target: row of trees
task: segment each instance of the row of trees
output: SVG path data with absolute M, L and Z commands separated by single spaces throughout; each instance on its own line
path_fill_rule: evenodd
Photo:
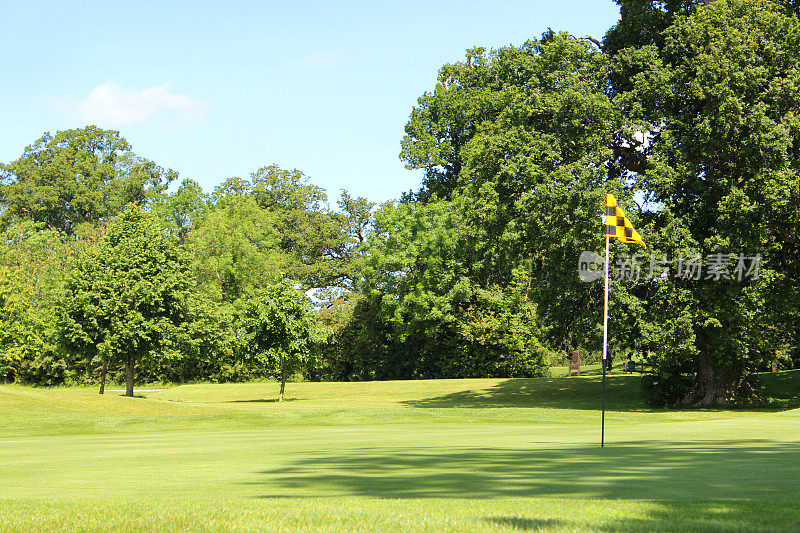
M 165 190 L 176 174 L 132 153 L 118 133 L 93 127 L 44 135 L 13 162 L 3 166 L 0 268 L 3 304 L 0 373 L 5 380 L 48 385 L 99 380 L 103 391 L 107 373 L 125 379 L 128 395 L 133 393 L 134 377 L 159 381 L 232 380 L 300 375 L 308 379 L 369 379 L 493 375 L 536 375 L 542 372 L 544 351 L 532 333 L 536 318 L 530 304 L 507 290 L 470 286 L 462 272 L 448 270 L 460 257 L 445 258 L 463 221 L 442 207 L 389 203 L 380 207 L 342 191 L 336 210 L 329 207 L 326 194 L 299 171 L 269 166 L 257 170 L 248 179 L 228 178 L 209 195 L 193 180 L 184 180 L 171 194 Z M 442 276 L 417 278 L 415 270 L 437 262 Z M 450 289 L 458 283 L 455 308 L 433 293 Z
M 119 212 L 93 218 L 72 206 L 101 198 L 94 207 L 94 213 L 108 212 L 109 195 L 81 197 L 69 181 L 65 187 L 47 181 L 64 173 L 63 161 L 85 160 L 89 149 L 84 145 L 65 158 L 71 142 L 118 136 L 94 127 L 57 134 L 64 144 L 50 143 L 48 134 L 41 140 L 56 157 L 34 166 L 44 178 L 38 185 L 8 172 L 31 158 L 31 148 L 18 161 L 4 167 L 11 179 L 3 191 L 6 203 L 0 274 L 4 332 L 1 338 L 0 373 L 5 379 L 47 385 L 91 379 L 99 372 L 102 394 L 108 370 L 124 370 L 128 396 L 132 395 L 136 365 L 148 379 L 175 380 L 206 379 L 235 379 L 277 371 L 285 377 L 289 367 L 309 356 L 314 322 L 306 297 L 285 280 L 286 266 L 264 264 L 264 258 L 271 253 L 289 263 L 299 254 L 281 253 L 272 218 L 252 208 L 250 200 L 219 199 L 212 214 L 207 199 L 195 182 L 185 181 L 173 195 L 157 194 L 127 203 Z M 54 195 L 63 207 L 61 219 L 51 213 L 23 217 L 8 206 L 23 206 L 22 213 L 33 213 L 24 202 L 40 207 L 39 194 Z M 95 181 L 113 190 L 116 180 L 127 180 L 126 169 L 115 168 L 111 176 Z M 202 218 L 206 231 L 212 223 L 223 226 L 216 236 L 190 230 Z M 101 164 L 83 166 L 84 178 L 106 171 Z M 290 174 L 271 168 L 278 179 Z M 79 223 L 65 219 L 83 213 Z M 266 227 L 260 226 L 265 217 L 271 221 Z M 283 221 L 294 214 L 281 213 Z
M 621 279 L 612 284 L 611 344 L 617 350 L 650 350 L 664 401 L 703 405 L 755 398 L 746 376 L 774 361 L 787 368 L 800 364 L 800 190 L 797 110 L 800 81 L 800 25 L 794 3 L 764 0 L 619 0 L 622 18 L 601 41 L 551 31 L 518 47 L 468 50 L 465 61 L 442 66 L 435 88 L 419 98 L 407 125 L 400 158 L 425 172 L 422 187 L 380 207 L 344 192 L 334 210 L 323 192 L 298 171 L 266 166 L 245 179 L 231 177 L 207 195 L 194 181 L 184 180 L 173 194 L 165 191 L 177 175 L 135 154 L 118 133 L 92 127 L 45 136 L 3 168 L 0 273 L 2 371 L 8 379 L 47 384 L 94 378 L 108 368 L 151 380 L 241 380 L 264 375 L 346 380 L 408 378 L 541 375 L 546 364 L 567 349 L 597 350 L 601 339 L 602 286 L 580 281 L 575 270 L 581 251 L 602 249 L 602 221 L 605 193 L 614 193 L 657 257 L 727 254 L 762 255 L 759 279 L 686 279 L 673 270 L 656 279 Z

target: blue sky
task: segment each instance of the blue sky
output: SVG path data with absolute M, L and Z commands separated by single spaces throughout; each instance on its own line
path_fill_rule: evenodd
M 286 168 L 298 168 L 327 190 L 333 202 L 342 188 L 375 201 L 385 201 L 419 185 L 420 173 L 406 170 L 398 157 L 404 125 L 419 95 L 433 88 L 439 66 L 462 59 L 465 49 L 476 45 L 494 48 L 538 37 L 547 27 L 600 38 L 620 15 L 612 0 L 496 2 L 463 1 L 453 2 L 15 2 L 3 5 L 3 30 L 0 34 L 0 161 L 10 162 L 43 133 L 92 124 L 119 130 L 136 152 L 201 183 L 208 192 L 228 176 L 244 176 L 272 162 Z

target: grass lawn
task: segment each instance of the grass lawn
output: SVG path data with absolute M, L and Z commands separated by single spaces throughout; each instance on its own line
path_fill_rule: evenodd
M 276 403 L 278 384 L 185 385 L 128 399 L 116 393 L 99 396 L 94 389 L 0 386 L 0 530 L 233 530 L 624 531 L 797 531 L 800 525 L 800 371 L 763 375 L 761 382 L 773 400 L 769 410 L 650 410 L 639 400 L 639 375 L 615 375 L 609 378 L 605 448 L 599 448 L 599 378 L 595 375 L 569 378 L 440 380 L 355 383 L 289 383 L 285 404 Z

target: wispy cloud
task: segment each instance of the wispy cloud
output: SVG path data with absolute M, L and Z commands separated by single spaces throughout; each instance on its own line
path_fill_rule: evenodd
M 314 53 L 303 56 L 299 59 L 299 63 L 304 66 L 309 67 L 313 69 L 320 70 L 327 68 L 336 62 L 337 58 L 337 54 L 333 52 L 328 53 Z
M 71 119 L 86 123 L 91 123 L 106 127 L 116 127 L 137 124 L 158 126 L 170 129 L 183 125 L 199 123 L 203 120 L 206 104 L 203 99 L 172 91 L 170 83 L 143 89 L 136 89 L 124 87 L 111 80 L 94 88 L 86 97 L 79 100 L 65 96 L 42 96 L 34 99 L 33 104 L 45 106 L 55 112 L 63 113 Z
M 204 100 L 184 94 L 172 92 L 169 83 L 159 86 L 139 90 L 127 88 L 110 81 L 93 89 L 88 96 L 78 103 L 78 118 L 83 122 L 114 126 L 119 126 L 145 122 L 171 126 L 199 122 L 202 118 L 205 105 Z

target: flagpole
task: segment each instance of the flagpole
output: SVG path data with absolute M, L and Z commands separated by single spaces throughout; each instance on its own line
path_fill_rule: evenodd
M 604 297 L 603 348 L 602 355 L 602 370 L 603 374 L 602 381 L 602 403 L 601 426 L 601 447 L 604 447 L 604 426 L 605 404 L 605 385 L 606 371 L 607 349 L 608 325 L 608 310 L 609 288 L 609 236 L 606 230 L 605 257 L 605 273 L 604 282 L 605 280 Z

